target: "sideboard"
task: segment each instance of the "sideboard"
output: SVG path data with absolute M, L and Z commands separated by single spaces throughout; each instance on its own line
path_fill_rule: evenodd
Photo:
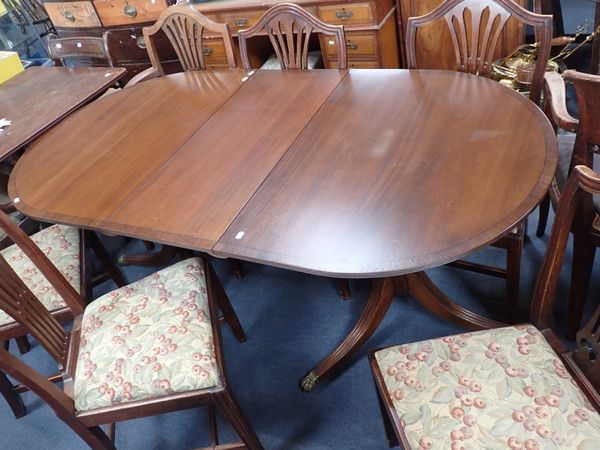
M 172 0 L 91 0 L 61 1 L 45 0 L 44 4 L 59 36 L 100 36 L 106 31 L 107 40 L 115 65 L 127 67 L 129 78 L 150 65 L 141 28 L 154 22 Z M 395 68 L 401 65 L 394 0 L 295 0 L 297 4 L 327 23 L 344 25 L 346 30 L 346 40 L 349 68 Z M 214 21 L 228 23 L 234 38 L 239 30 L 252 26 L 268 8 L 284 0 L 216 0 L 193 3 L 194 7 Z M 223 42 L 215 36 L 205 45 L 204 52 L 208 67 L 215 68 L 227 66 Z M 325 68 L 337 68 L 337 49 L 334 41 L 321 36 L 320 42 Z M 255 42 L 251 48 L 251 63 L 257 66 L 268 57 L 271 51 L 265 35 L 263 42 Z M 158 45 L 161 58 L 168 62 L 176 59 L 166 40 Z

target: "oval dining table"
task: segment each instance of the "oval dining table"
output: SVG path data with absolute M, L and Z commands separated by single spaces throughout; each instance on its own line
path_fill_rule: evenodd
M 320 379 L 334 371 L 376 331 L 395 293 L 409 293 L 439 317 L 469 329 L 480 329 L 500 324 L 463 308 L 439 291 L 423 270 L 446 264 L 489 244 L 526 217 L 545 195 L 557 165 L 556 135 L 541 111 L 527 98 L 491 80 L 457 72 L 421 70 L 353 70 L 261 71 L 249 72 L 237 70 L 187 72 L 153 79 L 91 103 L 41 137 L 20 159 L 10 179 L 9 193 L 17 208 L 30 217 L 202 251 L 218 257 L 230 257 L 329 277 L 373 279 L 372 291 L 355 326 L 337 348 L 301 380 L 302 389 L 311 390 Z

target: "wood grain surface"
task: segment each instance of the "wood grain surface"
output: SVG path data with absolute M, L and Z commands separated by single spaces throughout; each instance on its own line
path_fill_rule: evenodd
M 242 72 L 186 73 L 151 80 L 86 107 L 39 140 L 18 163 L 10 183 L 11 198 L 19 197 L 18 209 L 34 217 L 143 238 L 311 273 L 353 277 L 381 277 L 413 272 L 454 260 L 494 240 L 528 214 L 545 194 L 556 167 L 556 139 L 544 115 L 528 99 L 490 80 L 453 72 L 418 70 L 324 70 L 320 71 L 259 71 L 242 83 Z
M 60 120 L 104 91 L 125 74 L 125 70 L 121 68 L 96 68 L 32 67 L 0 85 L 0 119 L 12 120 L 12 125 L 3 129 L 0 133 L 0 160 L 29 143 Z

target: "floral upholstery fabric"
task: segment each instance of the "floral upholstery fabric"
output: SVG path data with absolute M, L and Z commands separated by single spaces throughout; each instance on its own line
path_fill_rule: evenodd
M 600 416 L 578 388 L 558 357 L 537 329 L 530 325 L 516 326 L 464 334 L 392 347 L 378 351 L 375 356 L 391 401 L 400 420 L 411 449 L 453 450 L 466 449 L 522 449 L 526 450 L 567 448 L 581 450 L 600 449 Z
M 81 411 L 95 409 L 132 401 L 160 397 L 168 394 L 192 391 L 219 385 L 219 374 L 217 366 L 209 311 L 205 277 L 200 259 L 192 258 L 178 263 L 134 283 L 111 292 L 95 300 L 87 307 L 83 317 L 80 346 L 74 383 L 74 398 L 76 410 Z
M 78 293 L 80 290 L 80 246 L 79 229 L 63 225 L 53 225 L 31 236 L 32 241 L 39 247 L 74 288 Z M 49 311 L 54 311 L 62 308 L 67 305 L 62 298 L 50 284 L 44 276 L 34 264 L 22 251 L 17 245 L 12 245 L 1 251 L 2 255 L 24 283 Z M 0 326 L 15 322 L 12 318 L 0 310 Z

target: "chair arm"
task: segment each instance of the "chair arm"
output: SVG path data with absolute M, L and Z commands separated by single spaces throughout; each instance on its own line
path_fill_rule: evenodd
M 151 67 L 139 73 L 129 80 L 129 81 L 124 88 L 125 89 L 129 88 L 137 84 L 137 83 L 158 77 L 160 75 L 158 69 Z
M 570 115 L 566 107 L 566 91 L 563 78 L 558 73 L 552 72 L 547 72 L 544 77 L 544 110 L 552 122 L 560 128 L 570 132 L 576 132 L 579 121 Z

